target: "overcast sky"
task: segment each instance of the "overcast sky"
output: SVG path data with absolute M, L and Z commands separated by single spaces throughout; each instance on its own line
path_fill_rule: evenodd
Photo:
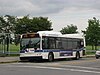
M 38 16 L 48 17 L 50 21 L 51 20 L 54 31 L 60 31 L 62 28 L 67 26 L 68 25 L 73 24 L 77 26 L 78 28 L 79 33 L 80 31 L 85 29 L 88 25 L 88 19 L 92 19 L 93 17 L 97 17 L 95 18 L 100 19 L 100 0 L 0 0 L 0 16 L 3 16 L 7 14 L 9 15 L 18 16 L 24 16 L 29 14 L 32 17 L 40 17 Z

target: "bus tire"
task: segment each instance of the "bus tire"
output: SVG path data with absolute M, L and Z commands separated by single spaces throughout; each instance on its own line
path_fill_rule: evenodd
M 76 52 L 76 55 L 75 60 L 79 60 L 80 58 L 80 53 L 78 52 Z
M 85 50 L 83 50 L 83 57 L 86 53 Z
M 48 61 L 50 62 L 54 61 L 54 56 L 52 52 L 50 52 L 48 56 Z
M 96 59 L 99 59 L 98 55 L 97 57 L 96 55 Z

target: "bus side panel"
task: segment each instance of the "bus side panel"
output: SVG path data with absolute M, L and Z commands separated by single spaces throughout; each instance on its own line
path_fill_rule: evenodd
M 49 52 L 43 52 L 42 55 L 43 60 L 44 59 L 48 59 Z M 60 58 L 59 52 L 52 52 L 54 56 L 54 59 L 56 59 Z
M 84 54 L 85 50 L 81 50 L 80 53 L 80 57 L 81 57 L 85 56 L 85 52 Z
M 42 59 L 48 59 L 48 56 L 49 52 L 42 52 Z
M 83 55 L 83 50 L 82 50 L 78 53 L 80 53 L 80 57 L 84 56 Z
M 76 51 L 73 52 L 73 57 L 76 57 Z
M 58 59 L 60 57 L 59 52 L 53 52 L 54 56 L 54 59 Z
M 56 58 L 74 58 L 76 56 L 76 52 L 72 52 L 72 56 L 70 53 L 66 53 L 65 55 L 61 55 L 60 51 L 59 54 L 60 55 Z M 66 50 L 66 52 L 67 52 L 67 51 Z

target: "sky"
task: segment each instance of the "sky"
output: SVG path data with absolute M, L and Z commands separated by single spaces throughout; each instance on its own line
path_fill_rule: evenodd
M 60 30 L 68 25 L 72 24 L 77 26 L 78 30 L 78 32 L 81 32 L 81 30 L 85 30 L 87 28 L 88 24 L 88 20 L 94 18 L 92 17 L 97 17 L 95 18 L 100 19 L 100 0 L 0 0 L 0 16 L 8 15 L 21 17 L 22 16 L 30 15 L 30 17 L 37 17 L 41 16 L 44 17 L 48 17 L 49 19 L 52 23 L 52 27 L 54 31 L 60 31 Z

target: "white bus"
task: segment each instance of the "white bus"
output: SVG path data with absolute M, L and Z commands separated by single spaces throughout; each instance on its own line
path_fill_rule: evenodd
M 80 36 L 78 35 L 80 34 L 72 34 L 68 35 L 70 34 L 66 35 L 68 34 L 63 35 L 59 32 L 49 31 L 40 31 L 36 33 L 32 33 L 24 34 L 21 36 L 20 51 L 20 60 L 27 60 L 42 59 L 48 59 L 49 61 L 53 61 L 54 59 L 65 58 L 73 58 L 78 59 L 85 55 L 85 42 L 84 37 Z

